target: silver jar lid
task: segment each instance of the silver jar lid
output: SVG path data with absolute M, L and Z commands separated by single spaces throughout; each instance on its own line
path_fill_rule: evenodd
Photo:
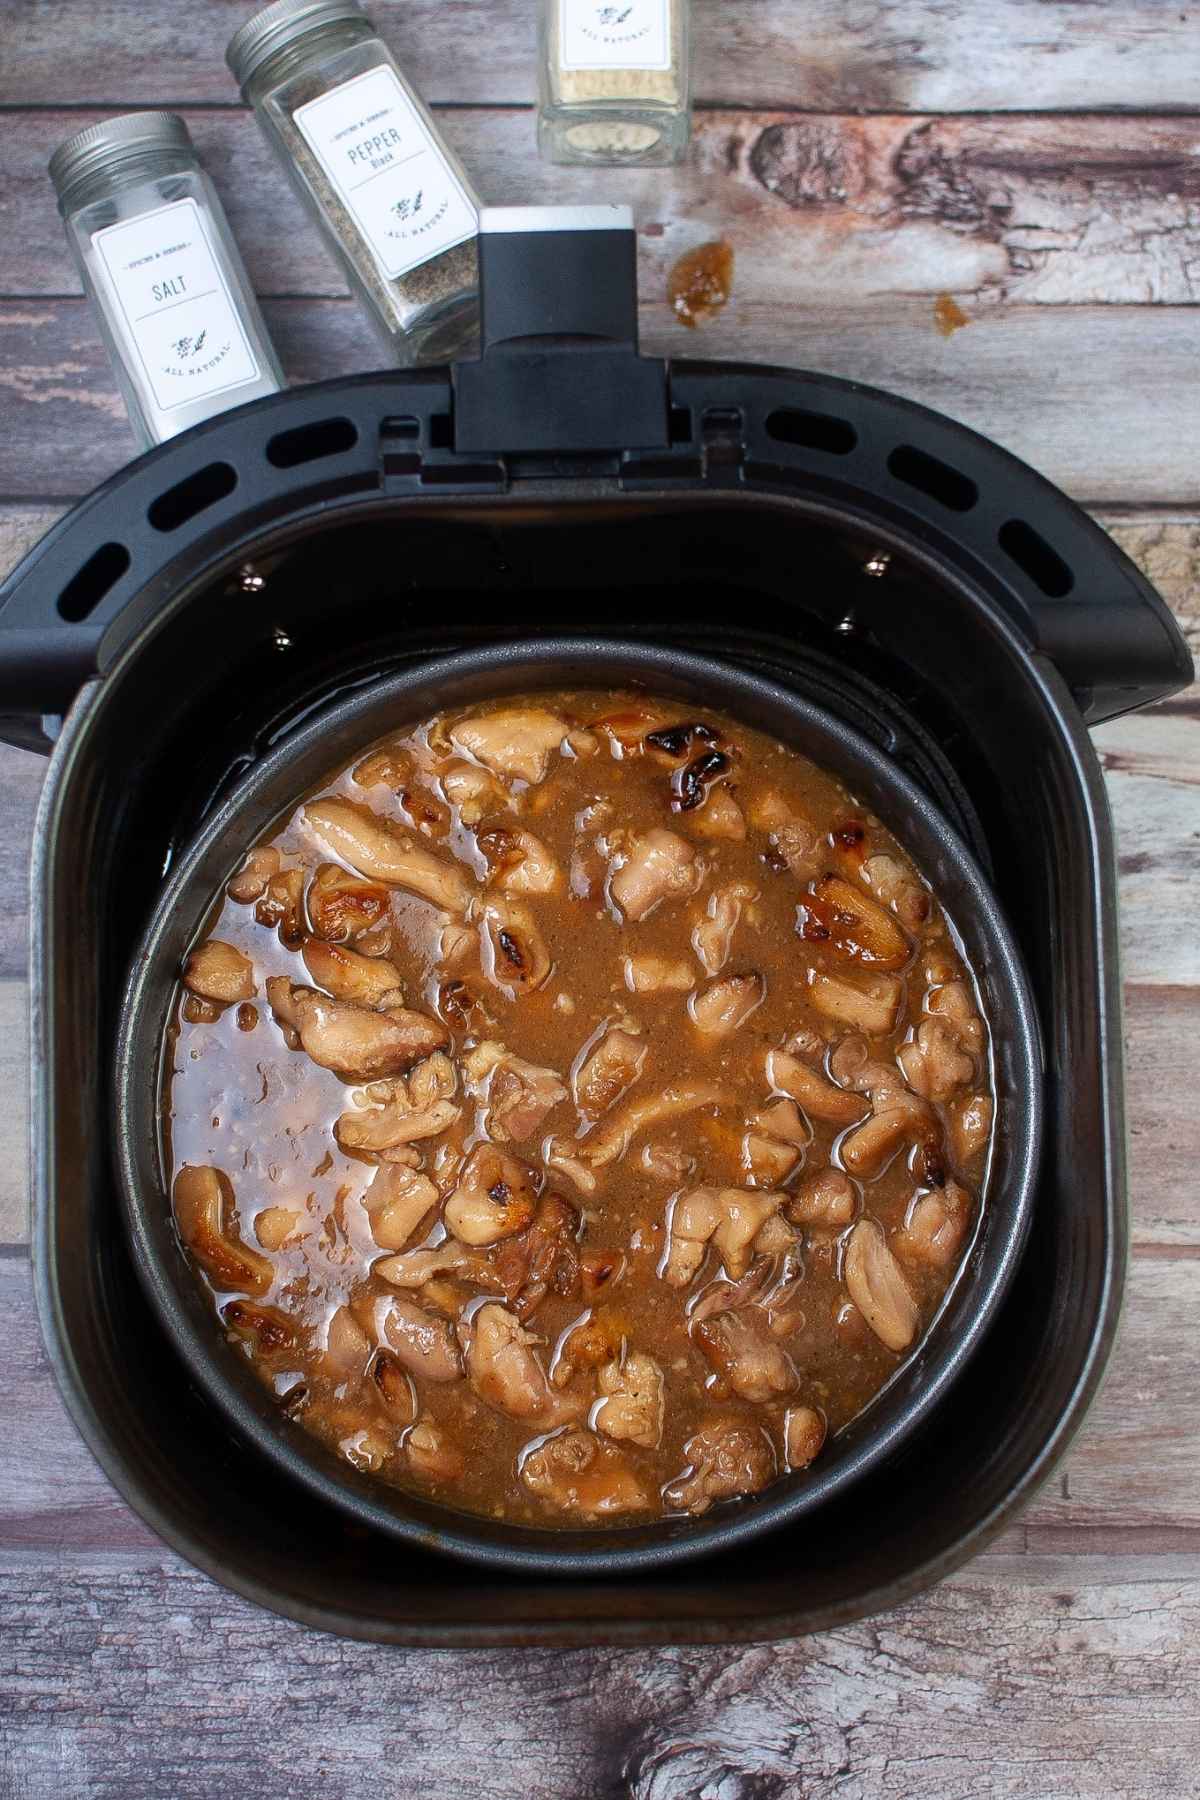
M 244 87 L 252 74 L 267 58 L 316 29 L 335 22 L 358 19 L 365 21 L 365 15 L 355 0 L 275 0 L 247 21 L 232 37 L 226 51 L 226 61 L 240 87 Z
M 194 161 L 196 154 L 186 123 L 172 112 L 148 111 L 120 116 L 86 128 L 69 138 L 54 151 L 49 163 L 49 174 L 60 200 L 64 200 L 69 190 L 91 175 L 146 151 L 176 149 Z

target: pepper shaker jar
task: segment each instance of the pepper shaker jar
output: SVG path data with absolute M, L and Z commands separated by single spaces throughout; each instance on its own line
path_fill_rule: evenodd
M 201 168 L 185 122 L 172 112 L 146 112 L 120 116 L 79 132 L 57 148 L 48 164 L 70 248 L 94 308 L 134 430 L 143 450 L 232 406 L 279 391 L 285 383 L 217 193 Z
M 461 164 L 441 138 L 432 117 L 355 0 L 276 0 L 239 29 L 228 46 L 227 62 L 288 174 L 367 307 L 388 349 L 401 364 L 444 361 L 474 339 L 478 320 L 477 237 L 479 204 Z
M 539 147 L 544 158 L 556 163 L 643 166 L 675 163 L 685 154 L 690 132 L 689 0 L 541 0 Z

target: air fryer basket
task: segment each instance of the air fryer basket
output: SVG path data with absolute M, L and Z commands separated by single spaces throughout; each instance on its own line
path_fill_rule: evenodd
M 129 468 L 55 529 L 0 592 L 0 698 L 17 741 L 58 738 L 38 818 L 34 878 L 34 1130 L 37 1284 L 48 1349 L 73 1417 L 121 1492 L 182 1553 L 240 1591 L 303 1620 L 367 1637 L 425 1644 L 757 1637 L 818 1627 L 892 1603 L 960 1562 L 1002 1525 L 1048 1470 L 1084 1413 L 1115 1329 L 1126 1237 L 1114 860 L 1100 773 L 1083 724 L 1182 686 L 1191 665 L 1165 607 L 1103 534 L 1048 485 L 983 440 L 913 406 L 824 377 L 719 365 L 644 365 L 618 329 L 612 343 L 659 382 L 661 407 L 641 391 L 637 440 L 615 445 L 600 412 L 587 450 L 590 382 L 569 332 L 547 338 L 518 449 L 487 405 L 531 353 L 528 338 L 489 343 L 460 433 L 461 370 L 359 378 L 266 401 L 201 427 Z M 927 789 L 988 870 L 1032 975 L 1047 1058 L 1046 1148 L 1029 1245 L 1002 1311 L 969 1370 L 902 1457 L 796 1530 L 692 1567 L 628 1581 L 554 1584 L 471 1571 L 347 1528 L 328 1507 L 289 1489 L 230 1437 L 162 1339 L 138 1287 L 122 1235 L 106 1131 L 109 1067 L 126 963 L 175 850 L 259 755 L 319 703 L 410 659 L 509 636 L 590 629 L 704 650 L 771 674 L 862 728 Z M 563 391 L 580 394 L 567 456 L 554 451 Z

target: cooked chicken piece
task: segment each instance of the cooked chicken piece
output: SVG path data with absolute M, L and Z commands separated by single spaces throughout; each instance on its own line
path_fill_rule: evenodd
M 266 1250 L 276 1251 L 301 1234 L 305 1214 L 298 1209 L 278 1205 L 265 1208 L 256 1215 L 254 1222 L 255 1235 L 260 1245 Z
M 307 908 L 314 932 L 327 941 L 342 941 L 361 938 L 364 933 L 377 931 L 387 920 L 390 907 L 389 890 L 383 885 L 366 881 L 335 863 L 321 863 L 308 889 Z
M 687 1010 L 694 1026 L 701 1037 L 711 1042 L 720 1041 L 739 1029 L 764 1000 L 766 993 L 766 981 L 760 973 L 743 973 L 738 975 L 719 977 L 688 999 Z
M 975 1055 L 981 1054 L 985 1046 L 985 1034 L 983 1024 L 974 1004 L 969 987 L 961 979 L 944 983 L 926 996 L 926 1009 L 952 1031 L 960 1048 Z
M 824 848 L 821 835 L 810 822 L 794 811 L 791 805 L 776 791 L 770 790 L 756 797 L 749 809 L 749 821 L 755 828 L 766 832 L 775 851 L 794 876 L 806 882 L 819 874 Z
M 461 720 L 450 729 L 449 738 L 454 745 L 497 774 L 535 785 L 545 779 L 551 755 L 559 750 L 568 729 L 563 720 L 549 711 L 531 707 L 513 707 Z
M 892 908 L 906 930 L 916 934 L 929 919 L 933 908 L 930 892 L 891 855 L 877 854 L 865 859 L 858 874 L 883 904 Z
M 752 1403 L 764 1403 L 795 1391 L 798 1379 L 792 1359 L 768 1333 L 765 1320 L 756 1320 L 754 1308 L 724 1311 L 693 1326 L 692 1333 L 708 1360 L 738 1396 Z
M 773 1479 L 777 1471 L 775 1452 L 769 1436 L 761 1426 L 745 1424 L 735 1419 L 721 1419 L 705 1425 L 684 1446 L 690 1467 L 663 1491 L 667 1504 L 698 1515 L 704 1513 L 714 1502 L 760 1491 Z
M 677 1186 L 686 1180 L 695 1169 L 696 1159 L 680 1146 L 661 1143 L 649 1143 L 644 1146 L 638 1158 L 638 1168 L 653 1179 L 667 1181 Z
M 383 1330 L 388 1344 L 400 1363 L 409 1373 L 437 1383 L 457 1379 L 462 1373 L 462 1359 L 453 1329 L 448 1321 L 433 1316 L 411 1299 L 398 1296 L 387 1302 L 383 1312 Z
M 670 1209 L 668 1252 L 661 1274 L 671 1286 L 682 1287 L 690 1283 L 703 1262 L 710 1241 L 718 1251 L 728 1275 L 736 1280 L 750 1267 L 751 1247 L 756 1234 L 767 1219 L 780 1208 L 787 1197 L 783 1192 L 707 1187 L 679 1196 Z
M 807 1405 L 789 1408 L 784 1420 L 784 1444 L 787 1467 L 794 1472 L 805 1468 L 816 1458 L 824 1444 L 827 1429 L 825 1421 L 817 1410 Z
M 184 1165 L 174 1180 L 173 1195 L 174 1214 L 183 1240 L 218 1290 L 236 1290 L 260 1298 L 271 1288 L 275 1272 L 270 1260 L 243 1242 L 236 1226 L 234 1192 L 227 1174 L 211 1166 Z
M 789 1195 L 785 1208 L 788 1219 L 800 1226 L 839 1229 L 852 1222 L 858 1207 L 857 1192 L 849 1177 L 840 1169 L 829 1167 L 808 1173 L 793 1194 Z
M 553 1070 L 525 1062 L 496 1040 L 486 1040 L 464 1056 L 462 1065 L 472 1096 L 487 1103 L 485 1126 L 489 1138 L 498 1143 L 525 1141 L 539 1128 L 548 1114 L 569 1095 L 567 1087 Z
M 641 1027 L 628 1018 L 608 1028 L 574 1075 L 574 1092 L 578 1111 L 585 1119 L 594 1120 L 609 1108 L 638 1079 L 646 1058 L 647 1044 L 641 1034 Z
M 756 889 L 743 882 L 733 882 L 716 889 L 709 895 L 705 911 L 691 933 L 692 946 L 706 973 L 710 976 L 718 974 L 728 960 L 734 932 L 742 916 L 744 906 L 758 898 Z
M 649 916 L 663 900 L 686 898 L 696 890 L 704 869 L 694 848 L 677 834 L 662 828 L 655 828 L 634 838 L 612 871 L 608 884 L 611 900 L 627 921 L 638 922 Z
M 230 944 L 211 938 L 189 954 L 184 967 L 183 984 L 191 992 L 223 1007 L 238 1002 L 249 1000 L 257 992 L 251 960 Z
M 645 1353 L 627 1350 L 622 1356 L 605 1364 L 598 1372 L 598 1387 L 605 1398 L 595 1411 L 592 1422 L 595 1429 L 614 1439 L 627 1440 L 649 1449 L 657 1448 L 661 1440 L 665 1409 L 663 1373 L 658 1363 Z
M 458 809 L 462 824 L 470 830 L 479 825 L 488 814 L 508 807 L 510 802 L 508 793 L 492 774 L 480 767 L 466 762 L 454 762 L 443 771 L 440 778 L 442 789 L 448 801 Z
M 760 1129 L 751 1121 L 750 1127 L 743 1135 L 740 1148 L 739 1165 L 746 1177 L 747 1186 L 759 1188 L 776 1188 L 782 1186 L 795 1171 L 803 1151 L 793 1143 Z
M 625 986 L 634 994 L 650 994 L 688 992 L 696 985 L 696 977 L 690 965 L 684 960 L 676 961 L 650 953 L 625 956 L 623 963 Z
M 707 1106 L 727 1104 L 731 1097 L 729 1090 L 715 1083 L 689 1080 L 675 1083 L 655 1093 L 631 1100 L 599 1126 L 581 1144 L 563 1146 L 564 1154 L 572 1153 L 591 1169 L 605 1167 L 625 1154 L 635 1136 L 649 1126 L 656 1125 Z
M 556 1388 L 565 1388 L 579 1370 L 598 1370 L 601 1366 L 619 1358 L 625 1341 L 627 1320 L 611 1307 L 601 1305 L 584 1315 L 561 1336 L 552 1364 L 550 1380 Z
M 727 785 L 720 783 L 710 787 L 704 803 L 689 816 L 689 828 L 700 836 L 731 841 L 743 841 L 747 834 L 745 817 Z
M 893 914 L 858 886 L 838 875 L 825 874 L 802 897 L 797 928 L 802 939 L 825 943 L 841 959 L 878 970 L 895 970 L 903 967 L 911 955 L 910 944 Z
M 679 770 L 699 754 L 716 749 L 721 740 L 718 730 L 705 722 L 685 720 L 668 724 L 656 723 L 661 718 L 648 703 L 641 709 L 652 728 L 644 729 L 639 746 L 635 739 L 621 738 L 626 748 L 642 750 L 644 754 L 675 770 Z M 637 710 L 626 716 L 631 724 Z
M 521 1482 L 536 1496 L 582 1518 L 595 1518 L 648 1508 L 652 1502 L 630 1467 L 612 1445 L 603 1445 L 592 1433 L 581 1429 L 562 1432 L 539 1444 L 520 1459 Z
M 547 945 L 529 909 L 521 901 L 489 899 L 481 909 L 481 938 L 482 966 L 486 977 L 512 999 L 534 992 L 549 979 L 554 967 Z
M 306 934 L 304 911 L 304 873 L 302 868 L 296 867 L 272 875 L 255 908 L 255 920 L 268 929 L 277 929 L 280 940 L 288 949 L 296 949 Z
M 368 1108 L 341 1114 L 334 1126 L 335 1139 L 345 1153 L 361 1160 L 392 1160 L 389 1151 L 441 1134 L 457 1121 L 461 1109 L 450 1101 L 456 1086 L 455 1067 L 440 1050 L 418 1063 L 408 1076 L 373 1084 L 365 1096 L 375 1103 Z
M 411 1430 L 404 1441 L 404 1447 L 409 1463 L 420 1474 L 434 1481 L 441 1482 L 457 1480 L 464 1473 L 466 1465 L 465 1459 L 444 1428 L 430 1420 L 421 1420 Z
M 836 1048 L 830 1058 L 831 1073 L 849 1087 L 868 1094 L 872 1104 L 872 1115 L 854 1128 L 842 1142 L 840 1153 L 845 1168 L 856 1177 L 873 1180 L 905 1143 L 927 1143 L 932 1147 L 940 1143 L 940 1127 L 929 1103 L 909 1090 L 895 1065 L 871 1059 L 862 1038 L 849 1038 Z
M 414 1291 L 446 1274 L 469 1281 L 476 1286 L 496 1290 L 499 1284 L 489 1265 L 480 1253 L 470 1250 L 451 1239 L 437 1248 L 412 1250 L 381 1259 L 372 1266 L 372 1273 L 396 1287 Z
M 412 1423 L 417 1412 L 417 1398 L 412 1378 L 396 1357 L 386 1350 L 378 1349 L 370 1367 L 370 1376 L 384 1406 L 392 1418 L 405 1425 Z
M 398 833 L 367 806 L 334 797 L 306 803 L 301 816 L 318 841 L 365 877 L 407 890 L 458 916 L 465 912 L 473 887 L 467 874 L 452 860 L 435 855 L 408 834 Z
M 952 1151 L 956 1162 L 961 1168 L 967 1168 L 985 1149 L 991 1134 L 994 1108 L 991 1095 L 976 1092 L 957 1101 L 949 1109 L 949 1132 Z
M 368 1215 L 374 1241 L 382 1250 L 399 1251 L 410 1241 L 421 1222 L 441 1198 L 434 1183 L 423 1172 L 401 1165 L 386 1163 L 379 1167 L 371 1183 L 362 1196 L 362 1203 Z
M 542 841 L 529 831 L 492 825 L 476 833 L 476 843 L 489 864 L 488 885 L 510 893 L 542 895 L 559 892 L 562 886 L 562 873 L 552 853 Z
M 526 1230 L 497 1244 L 490 1261 L 508 1304 L 524 1324 L 550 1292 L 560 1299 L 575 1296 L 580 1292 L 580 1264 L 577 1244 L 581 1223 L 576 1209 L 557 1194 L 546 1194 L 540 1201 L 531 1223 Z
M 781 1048 L 766 1052 L 765 1063 L 766 1079 L 775 1091 L 789 1097 L 800 1105 L 810 1118 L 843 1126 L 854 1123 L 864 1117 L 868 1107 L 861 1096 L 846 1091 L 825 1080 L 797 1056 Z
M 941 1018 L 932 1017 L 921 1021 L 914 1039 L 900 1047 L 897 1057 L 909 1086 L 928 1100 L 944 1103 L 975 1079 L 975 1057 L 959 1048 L 957 1034 L 951 1025 Z
M 778 1260 L 771 1254 L 756 1255 L 748 1271 L 734 1282 L 720 1275 L 706 1285 L 687 1308 L 688 1324 L 693 1328 L 724 1313 L 745 1307 L 758 1306 L 778 1275 Z M 764 1232 L 775 1221 L 768 1219 Z
M 872 1219 L 860 1218 L 850 1234 L 845 1253 L 844 1278 L 850 1297 L 877 1337 L 892 1351 L 899 1352 L 907 1348 L 915 1337 L 920 1321 L 917 1305 L 879 1225 Z
M 812 1134 L 794 1100 L 781 1098 L 771 1102 L 752 1116 L 752 1124 L 755 1129 L 798 1149 L 805 1149 L 812 1140 Z
M 460 1174 L 458 1184 L 445 1205 L 444 1218 L 448 1230 L 461 1242 L 474 1246 L 486 1246 L 526 1229 L 532 1222 L 537 1203 L 537 1178 L 531 1169 L 495 1146 L 484 1142 L 472 1150 Z
M 894 1029 L 903 995 L 903 982 L 894 975 L 878 975 L 859 986 L 844 979 L 814 970 L 811 974 L 810 997 L 813 1005 L 825 1016 L 846 1027 L 874 1036 L 885 1035 Z
M 541 1340 L 523 1328 L 514 1314 L 496 1302 L 487 1302 L 471 1319 L 467 1352 L 467 1371 L 472 1387 L 482 1399 L 508 1415 L 548 1429 L 579 1417 L 580 1403 L 554 1391 L 533 1348 Z
M 549 1168 L 566 1175 L 582 1193 L 591 1196 L 597 1191 L 598 1181 L 595 1173 L 586 1161 L 577 1153 L 573 1140 L 551 1138 L 543 1151 L 543 1158 Z
M 249 904 L 261 898 L 271 878 L 279 872 L 281 857 L 278 849 L 268 846 L 258 846 L 249 851 L 238 870 L 228 883 L 226 891 L 231 899 L 242 904 Z
M 921 1264 L 939 1270 L 949 1270 L 957 1262 L 970 1225 L 973 1207 L 970 1195 L 956 1182 L 948 1180 L 944 1187 L 915 1196 L 908 1210 L 904 1225 L 892 1237 L 892 1248 L 896 1256 L 907 1264 Z
M 325 1343 L 322 1360 L 325 1370 L 340 1381 L 362 1376 L 371 1350 L 371 1344 L 366 1334 L 348 1307 L 342 1305 L 330 1316 L 325 1331 Z
M 286 1314 L 274 1308 L 257 1306 L 246 1300 L 232 1300 L 220 1308 L 220 1317 L 230 1333 L 250 1348 L 256 1359 L 268 1361 L 286 1356 L 291 1360 L 297 1351 L 297 1335 L 294 1323 Z
M 314 982 L 335 998 L 370 1007 L 404 1005 L 403 978 L 395 964 L 383 957 L 366 956 L 339 943 L 328 942 L 320 938 L 309 937 L 302 944 L 301 953 L 307 969 Z
M 634 701 L 620 710 L 591 721 L 592 728 L 608 737 L 621 753 L 634 756 L 657 749 L 661 752 L 658 759 L 673 766 L 684 759 L 693 735 L 706 731 L 715 739 L 710 727 L 687 724 L 680 727 L 667 725 L 668 716 L 661 707 L 650 702 Z M 657 735 L 660 727 L 668 734 L 678 731 L 683 735 L 667 749 L 650 741 Z
M 314 989 L 294 985 L 284 977 L 274 977 L 267 980 L 267 998 L 278 1021 L 297 1032 L 301 1046 L 314 1061 L 348 1081 L 381 1079 L 400 1074 L 450 1041 L 446 1026 L 422 1013 L 400 1009 L 382 1013 L 330 998 Z

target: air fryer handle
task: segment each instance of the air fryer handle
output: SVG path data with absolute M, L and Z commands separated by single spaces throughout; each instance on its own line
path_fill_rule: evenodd
M 574 207 L 524 207 L 483 209 L 479 241 L 481 357 L 455 367 L 455 449 L 461 453 L 546 454 L 555 457 L 663 449 L 669 444 L 666 363 L 639 355 L 636 244 L 631 208 L 617 204 Z

